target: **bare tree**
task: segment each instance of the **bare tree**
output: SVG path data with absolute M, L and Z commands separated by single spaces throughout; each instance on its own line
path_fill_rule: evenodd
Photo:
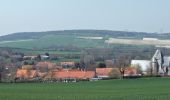
M 120 71 L 122 76 L 123 77 L 125 69 L 128 67 L 129 67 L 131 61 L 131 57 L 127 55 L 122 55 L 120 56 L 119 56 L 116 62 L 116 64 Z

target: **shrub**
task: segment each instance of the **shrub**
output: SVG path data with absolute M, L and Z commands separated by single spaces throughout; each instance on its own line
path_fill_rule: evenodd
M 119 69 L 117 68 L 113 68 L 111 72 L 109 73 L 109 77 L 112 78 L 116 78 L 117 79 L 121 78 L 121 74 Z

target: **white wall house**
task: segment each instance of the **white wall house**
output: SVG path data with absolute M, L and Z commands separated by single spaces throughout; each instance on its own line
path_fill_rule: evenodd
M 151 61 L 149 60 L 132 60 L 131 62 L 131 66 L 140 66 L 143 73 L 143 74 L 147 74 L 147 71 L 150 67 L 151 69 Z

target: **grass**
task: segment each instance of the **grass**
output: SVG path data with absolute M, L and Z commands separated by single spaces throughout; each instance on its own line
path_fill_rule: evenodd
M 16 84 L 16 83 L 9 84 L 1 83 L 0 86 L 0 99 L 3 100 L 105 100 L 156 100 L 168 100 L 170 97 L 170 79 L 168 78 L 145 78 L 147 79 L 119 80 L 100 81 L 96 82 L 88 82 L 68 83 L 20 83 Z
M 76 38 L 79 36 L 75 35 L 47 35 L 43 37 L 41 37 L 41 38 L 29 41 L 17 41 L 0 43 L 1 48 L 2 47 L 6 47 L 21 48 L 26 48 L 28 49 L 37 48 L 39 49 L 44 48 L 61 47 L 77 47 L 81 48 L 92 47 L 103 47 L 107 46 L 104 42 L 104 40 L 92 40 L 84 39 L 80 39 Z

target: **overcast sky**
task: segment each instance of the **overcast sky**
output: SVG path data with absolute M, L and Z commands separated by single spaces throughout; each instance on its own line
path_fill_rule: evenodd
M 170 0 L 0 0 L 0 35 L 8 34 L 16 32 L 20 32 L 43 31 L 56 30 L 79 29 L 105 29 L 110 30 L 131 31 L 154 32 L 170 32 Z

